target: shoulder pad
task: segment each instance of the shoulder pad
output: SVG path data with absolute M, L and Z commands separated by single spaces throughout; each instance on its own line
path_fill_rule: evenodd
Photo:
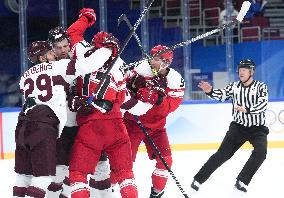
M 89 50 L 93 48 L 92 47 L 87 41 L 83 40 L 84 41 L 81 41 L 77 43 L 72 47 L 71 52 L 71 56 L 74 60 L 74 58 L 79 59 L 84 58 L 84 54 Z
M 152 72 L 151 67 L 147 60 L 144 61 L 136 67 L 134 69 L 135 72 L 144 77 L 153 77 L 153 73 Z
M 170 68 L 170 70 L 167 76 L 167 83 L 168 88 L 173 89 L 178 89 L 185 88 L 185 82 L 181 75 L 176 71 L 174 69 Z

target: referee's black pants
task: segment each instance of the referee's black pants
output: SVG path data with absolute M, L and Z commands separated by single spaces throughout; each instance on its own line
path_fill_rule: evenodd
M 247 185 L 249 184 L 253 176 L 266 158 L 267 150 L 267 134 L 269 133 L 269 129 L 265 126 L 259 126 L 245 127 L 235 122 L 231 122 L 229 129 L 220 146 L 217 152 L 211 156 L 208 160 L 194 177 L 195 180 L 202 184 L 210 177 L 210 175 L 226 161 L 231 158 L 238 149 L 247 141 L 251 143 L 254 148 L 250 157 L 237 177 L 242 182 Z

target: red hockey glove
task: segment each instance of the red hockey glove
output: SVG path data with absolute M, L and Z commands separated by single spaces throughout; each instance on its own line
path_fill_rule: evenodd
M 114 59 L 118 54 L 118 52 L 120 48 L 119 42 L 117 38 L 115 37 L 110 33 L 107 37 L 106 36 L 103 45 L 104 43 L 104 47 L 109 48 L 113 49 L 112 50 L 112 58 Z
M 164 76 L 154 76 L 152 80 L 151 81 L 147 81 L 147 85 L 146 86 L 151 90 L 158 92 L 163 95 L 165 95 L 165 93 L 167 85 L 167 78 Z
M 162 96 L 161 96 L 155 91 L 151 90 L 147 88 L 140 88 L 137 92 L 136 97 L 137 99 L 142 101 L 143 102 L 148 102 L 153 105 L 157 105 L 161 104 L 162 100 Z
M 88 26 L 91 27 L 96 21 L 96 14 L 94 10 L 90 8 L 82 8 L 79 13 L 79 18 L 82 18 L 80 17 L 85 16 L 88 20 Z

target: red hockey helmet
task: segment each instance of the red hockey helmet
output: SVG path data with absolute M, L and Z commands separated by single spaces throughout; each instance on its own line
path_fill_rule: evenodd
M 93 38 L 91 42 L 92 45 L 96 48 L 100 48 L 104 46 L 105 40 L 105 39 L 111 35 L 112 34 L 107 32 L 101 31 L 99 32 L 93 36 Z
M 171 50 L 160 54 L 159 55 L 158 57 L 162 59 L 166 59 L 170 65 L 173 59 L 173 51 Z M 154 55 L 163 50 L 171 49 L 169 47 L 161 45 L 156 45 L 158 46 L 153 47 L 150 52 L 151 55 Z
M 65 39 L 67 39 L 70 44 L 70 39 L 68 35 L 66 30 L 62 27 L 58 26 L 59 27 L 56 27 L 50 30 L 48 36 L 48 42 L 52 45 L 53 45 L 57 42 L 59 42 Z
M 33 63 L 37 63 L 38 61 L 38 57 L 40 56 L 44 56 L 48 51 L 52 49 L 51 45 L 46 41 L 36 41 L 31 43 L 28 49 L 28 59 Z

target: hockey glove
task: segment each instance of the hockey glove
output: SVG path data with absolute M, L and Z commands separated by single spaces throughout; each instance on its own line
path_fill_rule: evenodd
M 71 96 L 68 100 L 68 105 L 69 109 L 73 112 L 77 112 L 79 115 L 84 116 L 91 114 L 94 110 L 94 108 L 90 105 L 87 102 L 88 97 L 84 96 Z
M 149 88 L 141 88 L 137 91 L 136 98 L 139 100 L 143 102 L 148 102 L 153 105 L 157 105 L 161 104 L 162 100 L 163 100 L 163 96 L 159 94 L 156 91 L 148 89 Z
M 107 32 L 101 31 L 94 35 L 93 39 L 92 40 L 92 45 L 97 49 L 104 47 L 107 48 L 111 48 L 112 50 L 112 58 L 115 58 L 117 55 L 120 47 L 118 39 L 113 36 L 112 34 Z
M 88 27 L 91 27 L 96 21 L 96 14 L 94 10 L 90 8 L 82 8 L 79 13 L 79 18 L 82 18 L 80 17 L 85 16 L 88 20 Z
M 129 91 L 130 89 L 131 93 L 132 94 L 136 94 L 139 89 L 143 87 L 146 87 L 146 81 L 144 77 L 140 75 L 136 74 L 138 75 L 136 75 L 132 77 L 127 79 L 126 81 L 126 85 Z
M 147 85 L 146 85 L 149 89 L 157 92 L 161 94 L 162 95 L 166 95 L 165 93 L 167 85 L 167 78 L 164 76 L 154 76 L 152 80 L 151 81 L 147 81 Z

